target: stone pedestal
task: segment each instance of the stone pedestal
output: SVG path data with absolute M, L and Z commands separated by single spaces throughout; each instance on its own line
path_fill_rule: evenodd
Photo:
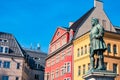
M 89 72 L 82 77 L 86 80 L 114 80 L 114 79 L 117 75 L 118 74 L 111 72 L 113 71 L 91 71 L 93 72 Z

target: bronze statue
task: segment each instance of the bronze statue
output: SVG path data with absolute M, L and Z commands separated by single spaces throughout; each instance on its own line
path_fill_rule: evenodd
M 98 19 L 96 18 L 92 18 L 91 24 L 92 22 L 92 27 L 90 33 L 90 59 L 91 69 L 89 70 L 96 70 L 94 69 L 101 70 L 105 70 L 104 61 L 104 57 L 103 53 L 106 49 L 106 47 L 105 43 L 103 39 L 104 33 L 104 29 L 99 23 Z M 95 64 L 95 60 L 94 55 L 97 55 L 98 57 L 96 62 L 96 66 Z

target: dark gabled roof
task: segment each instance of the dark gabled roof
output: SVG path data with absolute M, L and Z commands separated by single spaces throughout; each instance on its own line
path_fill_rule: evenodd
M 29 56 L 28 64 L 30 65 L 34 65 L 30 62 L 30 60 L 39 59 L 41 59 L 34 62 L 40 63 L 44 68 L 45 64 L 45 58 L 47 57 L 47 53 L 46 53 L 36 50 L 27 49 L 23 48 L 23 49 L 25 53 L 24 55 Z M 26 56 L 26 58 L 27 58 L 27 57 Z
M 8 46 L 9 48 L 9 54 L 6 54 L 6 56 L 17 56 L 15 57 L 19 56 L 17 57 L 23 57 L 23 53 L 20 45 L 16 39 L 12 34 L 4 32 L 0 32 L 0 38 L 5 39 L 7 39 L 9 41 L 5 43 L 3 42 L 4 43 L 0 42 L 0 45 L 4 46 Z M 2 54 L 1 52 L 0 54 Z
M 37 50 L 25 49 L 24 47 L 23 49 L 25 52 L 26 53 L 30 56 L 33 57 L 46 57 L 47 55 L 48 54 Z
M 75 22 L 71 25 L 70 29 L 73 29 L 73 31 L 76 31 L 77 28 L 84 23 L 84 22 L 93 11 L 95 8 L 94 6 L 93 8 L 92 8 L 87 12 L 80 18 Z

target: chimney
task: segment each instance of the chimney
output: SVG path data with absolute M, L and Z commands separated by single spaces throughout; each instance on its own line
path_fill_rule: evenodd
M 101 9 L 103 9 L 103 2 L 100 0 L 94 0 L 94 7 Z
M 71 25 L 75 22 L 69 22 L 69 27 L 71 27 Z

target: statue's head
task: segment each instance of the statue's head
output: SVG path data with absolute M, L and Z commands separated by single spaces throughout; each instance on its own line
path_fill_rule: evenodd
M 99 22 L 97 18 L 92 18 L 91 22 L 92 24 L 92 26 L 94 26 L 98 24 Z

